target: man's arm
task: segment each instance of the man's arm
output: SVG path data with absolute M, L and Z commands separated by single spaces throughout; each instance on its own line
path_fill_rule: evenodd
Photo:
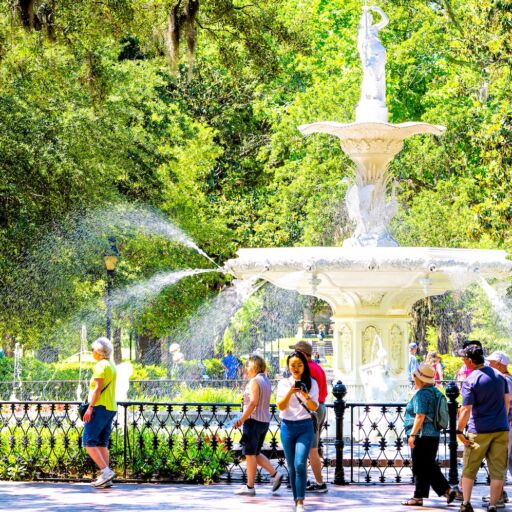
M 466 427 L 470 418 L 472 409 L 472 405 L 464 405 L 460 408 L 457 427 L 457 435 L 459 440 L 466 446 L 472 443 L 466 438 L 462 432 Z

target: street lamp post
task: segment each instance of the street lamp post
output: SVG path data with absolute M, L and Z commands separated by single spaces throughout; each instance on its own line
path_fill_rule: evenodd
M 110 245 L 110 250 L 104 256 L 104 263 L 107 273 L 107 284 L 106 307 L 106 337 L 111 340 L 111 330 L 112 308 L 112 294 L 114 277 L 116 268 L 119 258 L 119 252 L 116 243 L 116 238 L 113 236 L 108 238 Z

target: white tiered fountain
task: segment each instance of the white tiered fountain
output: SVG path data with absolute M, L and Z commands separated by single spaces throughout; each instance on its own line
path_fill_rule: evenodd
M 387 25 L 389 19 L 379 7 L 364 6 L 359 28 L 358 47 L 363 66 L 362 92 L 354 123 L 319 122 L 298 127 L 303 134 L 326 133 L 339 137 L 342 148 L 357 166 L 346 196 L 346 203 L 350 217 L 356 224 L 355 233 L 339 247 L 310 247 L 241 249 L 236 259 L 229 260 L 225 267 L 237 277 L 245 279 L 259 277 L 279 287 L 318 297 L 332 307 L 334 324 L 333 365 L 336 376 L 346 384 L 361 388 L 354 399 L 363 397 L 360 367 L 377 362 L 374 340 L 381 339 L 381 349 L 386 351 L 389 372 L 394 379 L 405 382 L 406 374 L 411 305 L 423 297 L 442 294 L 451 289 L 462 289 L 484 278 L 503 280 L 512 272 L 512 262 L 507 260 L 505 251 L 411 247 L 399 247 L 388 231 L 388 224 L 397 211 L 393 183 L 390 200 L 385 199 L 391 180 L 387 166 L 403 146 L 404 138 L 419 134 L 441 135 L 446 129 L 442 126 L 414 122 L 389 124 L 385 93 L 385 50 L 378 37 L 378 31 Z M 382 20 L 377 24 L 373 23 L 372 12 L 378 13 Z M 384 393 L 380 400 L 392 399 Z

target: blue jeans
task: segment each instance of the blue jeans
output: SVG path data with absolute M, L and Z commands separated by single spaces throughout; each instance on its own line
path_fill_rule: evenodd
M 307 479 L 307 460 L 314 438 L 313 420 L 309 419 L 297 421 L 292 421 L 283 419 L 281 423 L 281 440 L 286 457 L 292 491 L 295 501 L 304 499 Z

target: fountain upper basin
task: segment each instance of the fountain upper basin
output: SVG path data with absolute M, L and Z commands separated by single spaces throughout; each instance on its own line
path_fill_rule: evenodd
M 259 277 L 279 287 L 318 297 L 328 302 L 337 314 L 362 314 L 402 315 L 407 314 L 414 303 L 423 297 L 442 294 L 449 290 L 463 289 L 482 278 L 503 280 L 512 273 L 512 261 L 507 260 L 507 252 L 498 250 L 458 249 L 411 247 L 366 247 L 362 248 L 336 247 L 292 247 L 294 248 L 244 249 L 238 250 L 238 258 L 229 260 L 224 267 L 237 277 L 243 279 Z

